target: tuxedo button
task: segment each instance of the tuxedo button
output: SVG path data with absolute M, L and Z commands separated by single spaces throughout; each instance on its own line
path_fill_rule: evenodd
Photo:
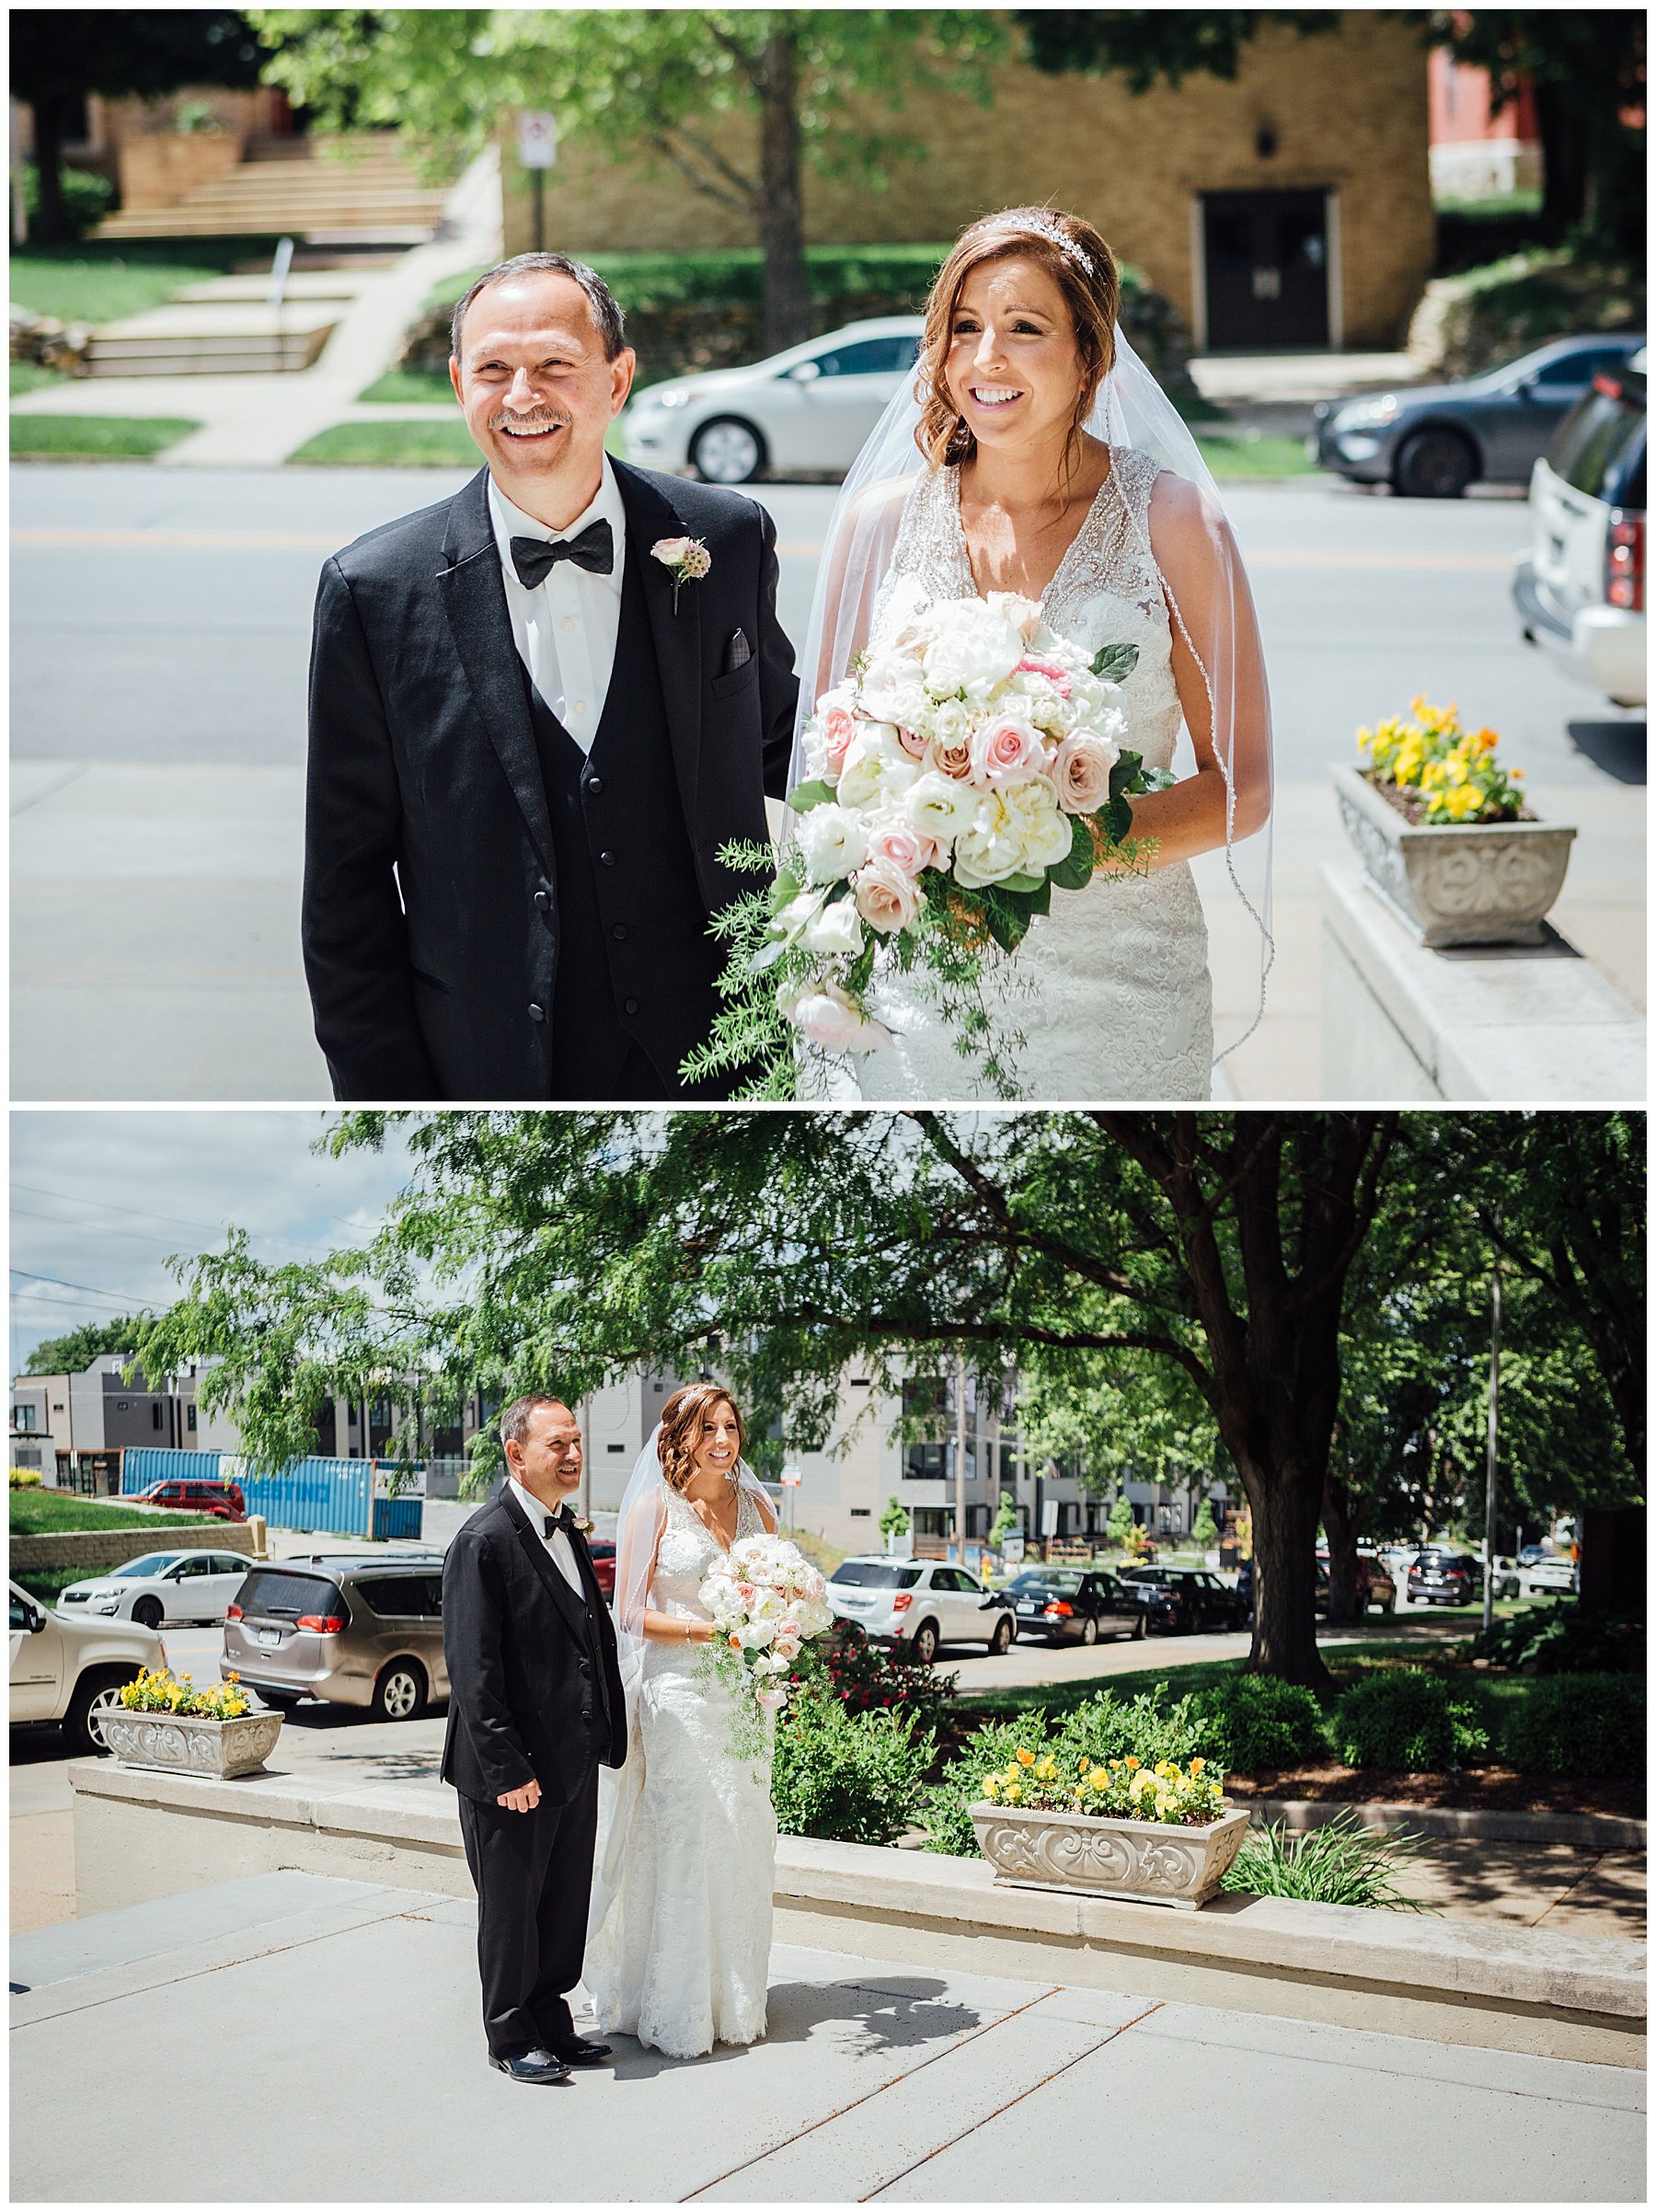
M 552 902 L 551 893 L 545 889 L 535 892 L 534 903 L 539 910 L 545 911 L 550 908 Z
M 628 997 L 624 1003 L 624 1011 L 629 1016 L 637 1016 L 639 1011 L 639 1002 L 635 998 Z
M 535 1022 L 543 1022 L 546 1019 L 545 1009 L 537 1003 L 532 1002 L 528 1008 L 529 1018 Z
M 607 867 L 612 867 L 615 865 L 615 856 L 613 852 L 605 851 L 600 854 L 600 859 L 602 864 Z
M 615 925 L 613 928 L 612 934 L 615 939 L 618 941 L 625 940 L 627 935 L 627 930 L 626 925 Z
M 593 774 L 587 780 L 586 789 L 589 793 L 595 796 L 602 793 L 604 787 L 602 778 Z

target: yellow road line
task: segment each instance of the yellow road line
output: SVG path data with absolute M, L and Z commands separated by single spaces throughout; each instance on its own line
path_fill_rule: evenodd
M 1426 552 L 1362 552 L 1344 550 L 1300 550 L 1278 549 L 1244 552 L 1245 564 L 1251 568 L 1307 566 L 1392 570 L 1511 570 L 1512 556 L 1504 554 L 1466 554 Z

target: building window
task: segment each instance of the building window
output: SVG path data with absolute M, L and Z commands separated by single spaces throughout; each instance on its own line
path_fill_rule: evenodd
M 31 1404 L 14 1406 L 12 1419 L 14 1428 L 32 1434 L 36 1426 L 36 1408 Z
M 850 1517 L 857 1518 L 867 1518 L 871 1517 L 871 1508 L 850 1508 Z
M 123 1400 L 118 1400 L 116 1405 L 116 1412 L 124 1414 L 130 1411 L 130 1401 Z
M 152 1401 L 151 1410 L 153 1429 L 159 1430 L 162 1425 L 162 1408 L 159 1401 Z
M 188 1431 L 194 1434 L 197 1429 L 197 1408 L 194 1402 L 190 1402 L 186 1410 L 186 1419 Z

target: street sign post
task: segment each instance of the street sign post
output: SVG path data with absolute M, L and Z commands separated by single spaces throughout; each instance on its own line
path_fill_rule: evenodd
M 802 1480 L 802 1470 L 796 1465 L 787 1465 L 782 1469 L 779 1478 L 780 1484 L 788 1491 L 788 1527 L 791 1534 L 795 1527 L 795 1493 Z
M 558 143 L 558 124 L 554 113 L 524 110 L 519 117 L 518 156 L 521 164 L 533 178 L 535 251 L 545 251 L 544 197 L 545 172 L 556 164 Z

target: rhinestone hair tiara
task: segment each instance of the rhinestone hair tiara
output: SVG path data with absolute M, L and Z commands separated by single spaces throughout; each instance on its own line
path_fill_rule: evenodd
M 1074 240 L 1063 232 L 1052 216 L 1041 212 L 1031 214 L 1002 219 L 989 224 L 986 235 L 994 236 L 997 231 L 1012 235 L 1021 232 L 1034 233 L 1059 248 L 1090 278 L 1094 273 L 1094 264 L 1091 257 Z

